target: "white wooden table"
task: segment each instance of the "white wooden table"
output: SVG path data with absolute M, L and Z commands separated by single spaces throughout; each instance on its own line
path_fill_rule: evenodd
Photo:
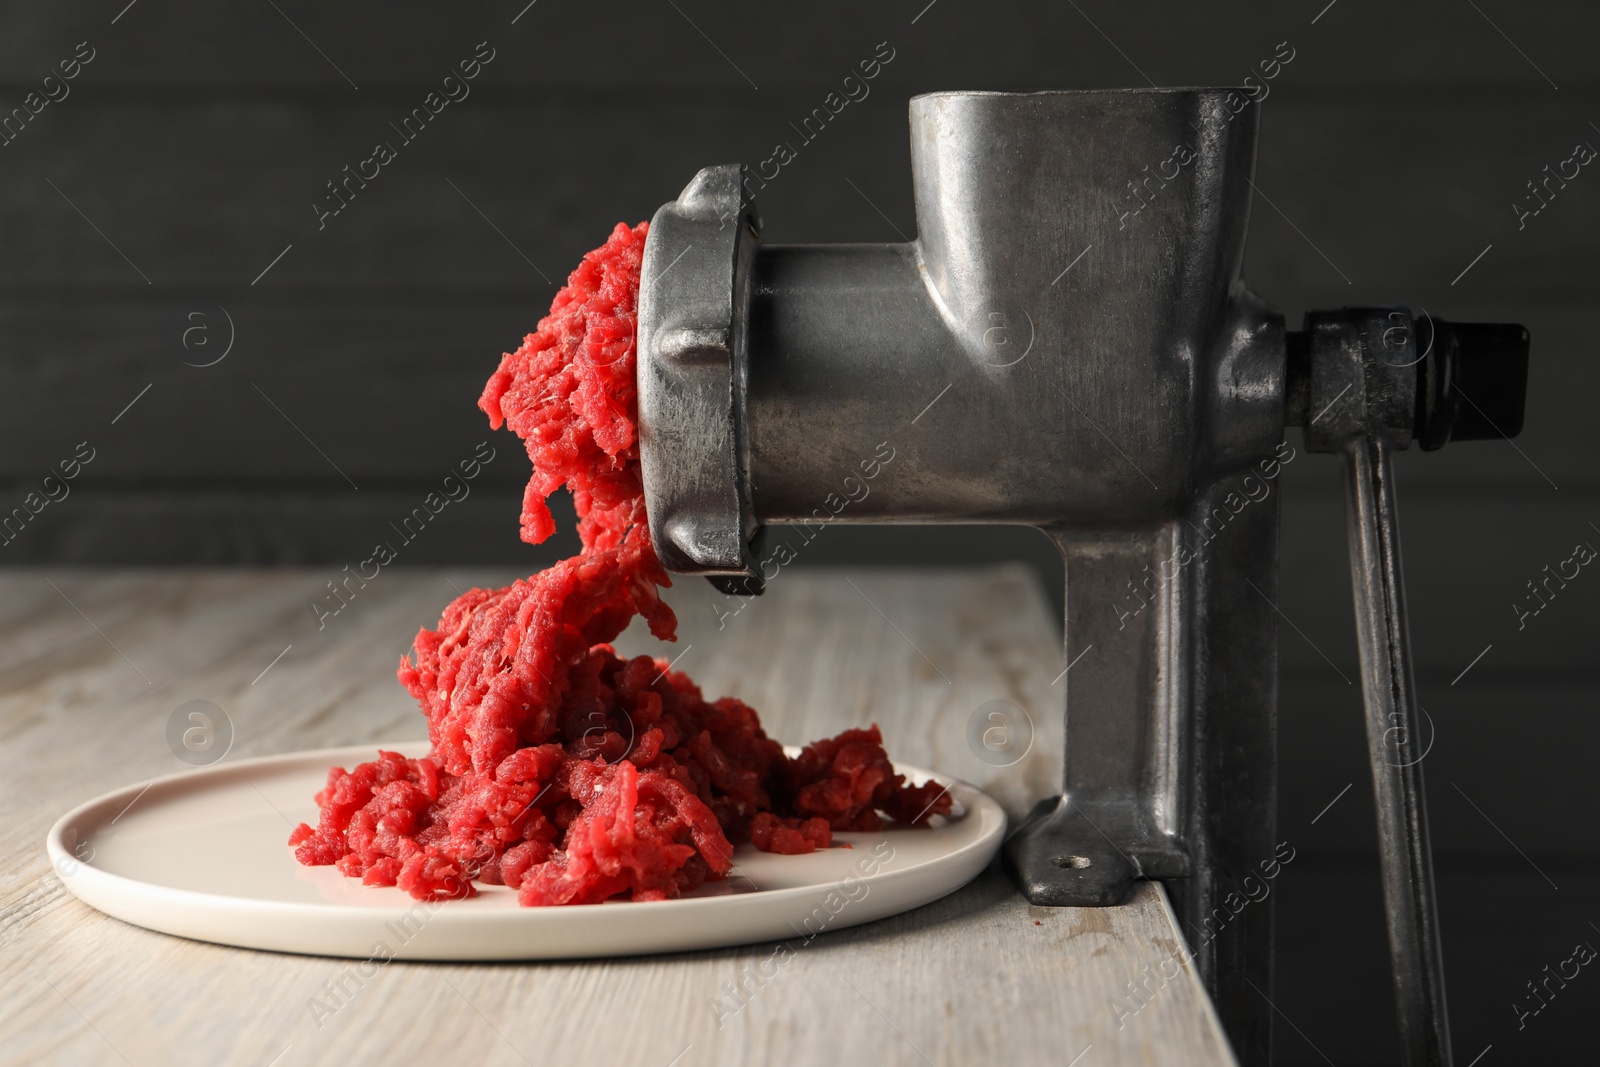
M 1233 1062 L 1208 1001 L 1189 971 L 1166 983 L 1134 1014 L 1128 986 L 1178 953 L 1179 937 L 1161 890 L 1147 884 L 1126 907 L 1098 910 L 1032 908 L 995 867 L 952 896 L 898 918 L 818 936 L 732 1016 L 712 1006 L 724 983 L 773 953 L 770 946 L 619 960 L 483 965 L 390 964 L 353 983 L 343 961 L 232 949 L 154 934 L 100 915 L 68 895 L 43 855 L 46 829 L 68 807 L 113 787 L 183 769 L 165 745 L 167 717 L 186 700 L 207 699 L 226 709 L 235 729 L 232 758 L 425 735 L 419 710 L 393 679 L 394 666 L 420 624 L 432 624 L 455 588 L 510 581 L 507 571 L 385 570 L 320 631 L 309 605 L 336 569 L 280 571 L 154 571 L 14 570 L 0 574 L 0 1003 L 0 1063 L 342 1065 L 446 1058 L 448 1063 L 593 1065 L 808 1064 L 1202 1065 Z M 619 642 L 627 651 L 670 655 L 712 695 L 733 694 L 757 707 L 773 736 L 796 743 L 877 721 L 895 758 L 954 774 L 988 789 L 1015 818 L 1059 779 L 1062 744 L 1057 640 L 1043 600 L 1025 570 L 1006 570 L 785 572 L 720 631 L 710 587 L 688 579 L 669 595 L 682 621 L 679 644 L 662 647 L 636 628 Z M 1002 698 L 1029 712 L 1036 732 L 1029 755 L 1009 768 L 985 765 L 968 750 L 967 723 L 976 708 Z M 309 1004 L 343 975 L 347 992 L 336 1015 L 314 1012 Z

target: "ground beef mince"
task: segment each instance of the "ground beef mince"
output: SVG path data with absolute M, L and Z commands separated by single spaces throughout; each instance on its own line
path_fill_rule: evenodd
M 635 368 L 636 303 L 647 224 L 617 226 L 604 246 L 585 256 L 534 333 L 503 358 L 479 401 L 493 428 L 506 425 L 523 440 L 534 471 L 522 505 L 521 536 L 537 544 L 556 530 L 546 499 L 563 486 L 574 496 L 581 553 L 501 589 L 471 589 L 447 606 L 436 629 L 421 629 L 397 676 L 426 714 L 432 751 L 418 760 L 387 751 L 349 771 L 336 767 L 316 799 L 322 815 L 316 828 L 302 823 L 289 837 L 300 863 L 334 866 L 369 885 L 398 886 L 419 899 L 471 896 L 475 882 L 513 887 L 524 906 L 667 899 L 729 874 L 735 842 L 749 840 L 760 850 L 793 855 L 831 846 L 833 831 L 879 830 L 885 818 L 914 826 L 951 809 L 950 796 L 934 783 L 910 787 L 888 761 L 877 726 L 817 742 L 792 759 L 763 730 L 755 710 L 730 697 L 708 702 L 691 679 L 651 657 L 620 658 L 610 644 L 637 615 L 660 640 L 675 639 L 676 618 L 659 593 L 671 583 L 651 544 L 640 479 Z

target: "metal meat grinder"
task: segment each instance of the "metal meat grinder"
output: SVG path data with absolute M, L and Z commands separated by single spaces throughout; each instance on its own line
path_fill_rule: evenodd
M 1451 324 L 1390 306 L 1311 312 L 1298 333 L 1240 280 L 1258 127 L 1257 107 L 1232 89 L 923 94 L 909 103 L 917 239 L 901 244 L 763 246 L 751 199 L 762 178 L 738 165 L 708 167 L 654 216 L 644 255 L 638 318 L 639 422 L 644 485 L 654 544 L 668 569 L 709 576 L 727 592 L 760 592 L 763 526 L 820 522 L 1033 524 L 1050 534 L 1065 558 L 1066 747 L 1062 792 L 1041 802 L 1004 848 L 1009 870 L 1035 905 L 1102 906 L 1122 902 L 1135 878 L 1162 879 L 1238 1056 L 1252 1064 L 1270 1057 L 1271 899 L 1231 913 L 1223 904 L 1275 851 L 1278 499 L 1261 492 L 1286 454 L 1285 427 L 1303 426 L 1307 450 L 1344 456 L 1350 554 L 1391 952 L 1405 1063 L 1449 1063 L 1449 1041 L 1390 458 L 1396 448 L 1437 449 L 1451 440 L 1514 436 L 1521 429 L 1529 339 L 1521 326 Z M 846 508 L 835 505 L 889 440 L 901 458 Z

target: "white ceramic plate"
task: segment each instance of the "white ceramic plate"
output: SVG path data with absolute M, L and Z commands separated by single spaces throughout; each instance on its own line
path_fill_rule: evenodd
M 317 821 L 313 795 L 325 784 L 328 769 L 373 759 L 379 747 L 416 757 L 428 751 L 426 741 L 312 751 L 243 761 L 165 777 L 105 794 L 62 816 L 46 839 L 50 860 L 71 893 L 101 912 L 147 929 L 225 945 L 330 956 L 466 960 L 575 958 L 693 950 L 814 935 L 890 916 L 938 899 L 965 884 L 991 861 L 1003 838 L 1007 819 L 997 802 L 976 788 L 911 766 L 897 768 L 917 784 L 933 777 L 949 785 L 956 804 L 951 818 L 935 817 L 930 827 L 835 835 L 835 848 L 800 856 L 778 856 L 739 845 L 733 876 L 678 900 L 544 908 L 519 908 L 512 889 L 484 885 L 472 899 L 421 903 L 396 888 L 365 887 L 330 868 L 299 865 L 286 841 L 294 823 Z

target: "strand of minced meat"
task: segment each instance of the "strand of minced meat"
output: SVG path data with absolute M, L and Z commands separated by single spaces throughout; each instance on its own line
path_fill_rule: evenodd
M 472 895 L 474 880 L 516 888 L 523 905 L 595 903 L 611 898 L 664 899 L 728 875 L 736 840 L 782 854 L 830 846 L 833 831 L 878 830 L 882 814 L 908 824 L 950 811 L 950 796 L 933 782 L 914 788 L 893 770 L 875 726 L 818 742 L 792 760 L 763 731 L 755 711 L 732 697 L 708 702 L 688 677 L 647 656 L 622 660 L 609 645 L 638 614 L 660 640 L 675 639 L 676 618 L 658 592 L 671 583 L 650 542 L 638 462 L 635 311 L 647 224 L 617 226 L 604 246 L 585 256 L 534 333 L 502 360 L 479 401 L 494 429 L 504 424 L 524 440 L 533 471 L 522 506 L 522 538 L 538 544 L 556 530 L 546 499 L 564 485 L 574 495 L 581 553 L 502 589 L 471 589 L 446 607 L 436 630 L 422 629 L 397 674 L 427 715 L 432 751 L 418 760 L 387 752 L 349 771 L 335 767 L 318 799 L 319 825 L 299 825 L 289 840 L 302 864 L 331 865 L 369 885 L 397 885 L 419 899 Z

